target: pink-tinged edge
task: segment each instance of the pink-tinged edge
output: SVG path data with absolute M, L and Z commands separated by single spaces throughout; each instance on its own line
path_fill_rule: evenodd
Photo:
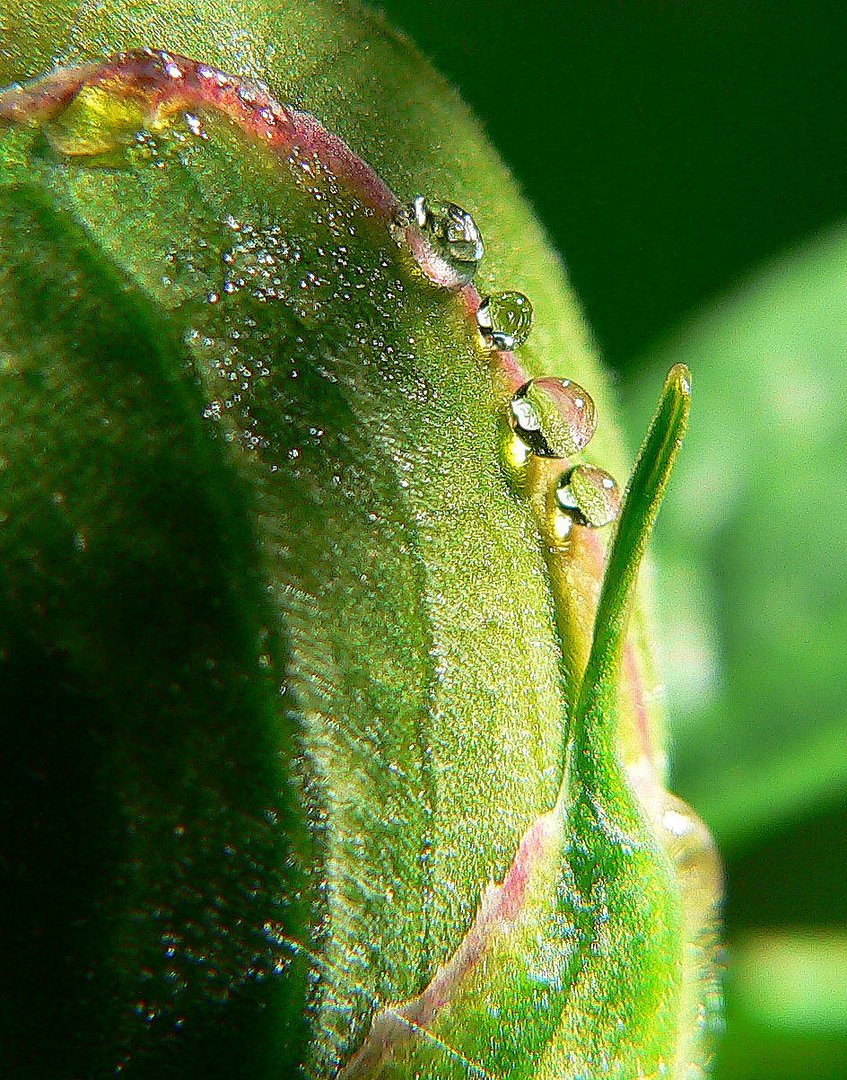
M 554 854 L 561 830 L 561 810 L 557 809 L 537 819 L 523 836 L 512 864 L 500 885 L 489 884 L 483 893 L 473 924 L 447 963 L 440 967 L 422 993 L 405 1002 L 386 1006 L 374 1016 L 365 1041 L 340 1074 L 339 1080 L 358 1080 L 375 1075 L 382 1064 L 416 1037 L 430 1038 L 429 1028 L 487 952 L 495 935 L 512 930 L 525 910 L 527 898 L 536 869 Z
M 344 182 L 371 213 L 404 238 L 421 271 L 434 284 L 460 292 L 473 323 L 482 298 L 473 285 L 462 286 L 447 262 L 438 255 L 415 225 L 398 225 L 398 216 L 404 206 L 379 175 L 338 136 L 327 129 L 310 113 L 280 104 L 268 91 L 256 84 L 225 73 L 213 67 L 164 50 L 144 49 L 123 52 L 109 59 L 62 69 L 24 84 L 13 84 L 0 92 L 0 124 L 23 124 L 56 117 L 84 87 L 111 87 L 141 98 L 151 119 L 160 122 L 179 113 L 207 109 L 218 112 L 281 155 L 297 150 L 302 154 L 311 155 Z M 492 349 L 501 376 L 512 391 L 528 379 L 512 352 Z
M 140 99 L 152 123 L 161 123 L 178 114 L 210 109 L 221 114 L 281 156 L 297 151 L 302 155 L 310 155 L 342 180 L 374 217 L 384 222 L 394 236 L 403 238 L 422 273 L 435 284 L 455 291 L 462 297 L 469 320 L 476 326 L 476 314 L 482 298 L 472 283 L 460 287 L 450 266 L 436 253 L 416 225 L 398 225 L 398 216 L 405 206 L 373 168 L 358 156 L 341 138 L 328 130 L 310 113 L 278 103 L 266 89 L 203 63 L 163 50 L 143 49 L 125 52 L 108 59 L 59 70 L 25 84 L 14 84 L 0 92 L 0 124 L 24 124 L 56 118 L 84 87 L 113 88 Z M 530 379 L 512 351 L 488 349 L 500 392 L 508 396 Z M 602 568 L 605 550 L 602 539 L 588 529 L 584 540 L 598 567 Z

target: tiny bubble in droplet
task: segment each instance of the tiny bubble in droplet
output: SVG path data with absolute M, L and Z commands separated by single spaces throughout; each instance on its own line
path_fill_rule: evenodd
M 198 137 L 202 137 L 203 133 L 203 126 L 198 116 L 186 112 L 185 117 L 186 124 L 192 134 Z
M 487 343 L 498 350 L 511 350 L 519 347 L 526 341 L 532 326 L 533 311 L 531 303 L 527 297 L 518 292 L 503 292 L 494 294 L 482 301 L 477 312 L 477 321 L 481 334 Z

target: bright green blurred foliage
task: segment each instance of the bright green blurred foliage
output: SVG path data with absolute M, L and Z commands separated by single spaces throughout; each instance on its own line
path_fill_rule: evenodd
M 651 353 L 650 366 L 662 367 L 683 355 L 697 371 L 702 414 L 680 469 L 685 478 L 668 499 L 659 546 L 662 609 L 658 622 L 667 639 L 666 664 L 669 695 L 675 721 L 677 773 L 729 851 L 816 805 L 840 798 L 847 787 L 847 714 L 843 697 L 844 644 L 847 639 L 847 577 L 843 558 L 847 547 L 847 418 L 842 407 L 847 391 L 847 233 L 841 231 L 782 262 L 674 336 L 672 343 Z

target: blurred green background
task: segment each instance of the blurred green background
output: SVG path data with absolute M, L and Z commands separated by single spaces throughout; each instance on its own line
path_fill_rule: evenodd
M 847 638 L 847 231 L 847 13 L 839 2 L 763 3 L 732 0 L 573 0 L 566 2 L 483 0 L 384 0 L 382 8 L 460 89 L 521 182 L 565 258 L 600 349 L 619 378 L 622 406 L 635 445 L 665 369 L 678 359 L 691 363 L 695 384 L 692 430 L 657 531 L 659 627 L 675 751 L 675 786 L 710 821 L 727 865 L 728 1032 L 719 1053 L 718 1078 L 847 1078 L 847 708 L 844 697 Z

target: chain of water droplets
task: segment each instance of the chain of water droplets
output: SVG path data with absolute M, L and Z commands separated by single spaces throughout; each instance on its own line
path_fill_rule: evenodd
M 595 404 L 588 391 L 568 378 L 541 377 L 528 380 L 516 390 L 507 406 L 507 420 L 525 455 L 564 460 L 582 453 L 595 433 L 597 422 Z M 427 243 L 426 259 L 418 258 L 422 270 L 430 279 L 442 284 L 445 274 L 459 288 L 471 283 L 484 255 L 484 243 L 478 227 L 471 214 L 452 202 L 433 202 L 421 194 L 397 215 L 393 226 L 398 239 L 411 227 L 417 228 Z M 563 468 L 555 483 L 555 501 L 560 512 L 568 516 L 574 524 L 594 528 L 606 526 L 619 516 L 621 500 L 619 488 L 611 474 L 590 464 L 580 463 Z M 496 351 L 511 351 L 524 345 L 532 328 L 533 308 L 529 299 L 518 291 L 503 291 L 482 298 L 476 313 L 477 326 L 485 346 Z

